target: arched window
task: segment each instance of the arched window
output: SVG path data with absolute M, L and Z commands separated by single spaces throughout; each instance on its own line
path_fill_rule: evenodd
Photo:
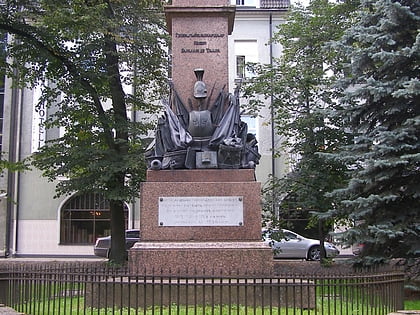
M 93 244 L 98 237 L 110 235 L 110 214 L 109 201 L 105 199 L 102 194 L 94 193 L 88 194 L 79 194 L 75 195 L 65 202 L 61 209 L 60 236 L 60 244 Z M 128 226 L 128 208 L 125 204 L 125 225 Z

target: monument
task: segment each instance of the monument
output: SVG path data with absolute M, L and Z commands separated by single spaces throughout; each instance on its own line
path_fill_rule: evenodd
M 159 120 L 154 144 L 147 153 L 149 168 L 146 181 L 141 185 L 140 241 L 129 250 L 129 267 L 135 273 L 191 274 L 210 275 L 228 274 L 243 275 L 253 274 L 268 275 L 272 272 L 273 262 L 271 249 L 261 241 L 261 185 L 255 179 L 254 168 L 259 159 L 258 149 L 255 137 L 247 133 L 247 126 L 240 118 L 239 103 L 236 96 L 228 93 L 228 57 L 227 46 L 228 36 L 233 30 L 235 7 L 230 5 L 228 0 L 175 0 L 165 8 L 168 30 L 172 37 L 172 92 L 169 100 L 164 102 L 165 113 Z

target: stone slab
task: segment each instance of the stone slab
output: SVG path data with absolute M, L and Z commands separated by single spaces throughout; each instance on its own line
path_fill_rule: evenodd
M 181 1 L 176 1 L 170 6 L 165 6 L 165 12 L 167 23 L 167 28 L 172 37 L 172 81 L 176 92 L 185 106 L 198 110 L 204 110 L 212 107 L 221 89 L 229 90 L 228 69 L 228 36 L 232 31 L 235 11 L 235 7 L 229 5 L 224 1 L 215 1 L 211 2 L 201 1 L 197 2 Z M 196 79 L 194 72 L 198 68 L 204 69 L 204 79 L 207 89 L 207 98 L 202 102 L 193 98 L 193 90 Z
M 188 170 L 163 170 L 157 171 L 148 169 L 146 177 L 147 182 L 220 182 L 255 182 L 255 171 L 252 169 L 197 169 Z
M 186 227 L 199 226 L 239 226 L 243 225 L 243 196 L 205 196 L 193 197 L 183 196 L 181 197 L 160 197 L 158 209 L 159 221 L 159 226 L 182 226 Z
M 208 308 L 206 314 L 216 313 L 212 306 L 223 305 L 224 313 L 235 314 L 239 312 L 239 306 L 246 310 L 245 304 L 253 315 L 256 307 L 265 307 L 264 314 L 278 314 L 278 310 L 268 308 L 287 307 L 294 307 L 296 312 L 299 309 L 312 309 L 316 307 L 316 299 L 314 282 L 303 279 L 296 279 L 295 283 L 287 279 L 281 279 L 245 277 L 241 278 L 236 275 L 228 278 L 211 276 L 202 278 L 198 275 L 183 277 L 176 276 L 171 279 L 164 275 L 156 274 L 152 277 L 138 277 L 135 282 L 122 278 L 117 277 L 111 281 L 100 283 L 93 283 L 86 288 L 86 295 L 85 302 L 87 306 L 98 309 L 106 307 L 127 308 L 137 309 L 141 307 L 146 309 L 156 307 L 156 300 L 163 307 L 171 307 L 171 314 L 178 313 L 186 304 L 196 308 L 190 312 L 196 314 L 198 306 Z
M 149 250 L 163 250 L 165 251 L 171 249 L 183 249 L 187 250 L 192 249 L 256 249 L 271 249 L 265 242 L 261 241 L 253 242 L 255 241 L 245 241 L 237 242 L 227 241 L 223 241 L 215 242 L 210 241 L 206 242 L 137 242 L 133 247 L 134 249 Z
M 170 35 L 172 35 L 172 19 L 176 17 L 188 16 L 192 16 L 196 17 L 199 16 L 203 17 L 206 16 L 208 17 L 220 15 L 228 18 L 228 35 L 230 35 L 233 31 L 235 14 L 236 10 L 234 6 L 227 6 L 223 5 L 218 7 L 207 7 L 203 6 L 197 7 L 170 6 L 165 7 L 165 11 L 167 26 L 167 30 Z
M 239 241 L 256 241 L 261 240 L 261 203 L 260 194 L 261 186 L 259 182 L 144 182 L 141 186 L 140 237 L 142 241 Z M 159 223 L 159 198 L 172 196 L 180 198 L 184 197 L 217 196 L 241 196 L 243 199 L 243 220 L 242 225 L 234 226 L 161 226 Z
M 131 267 L 131 271 L 138 274 L 152 273 L 157 272 L 170 275 L 182 274 L 186 275 L 193 274 L 212 276 L 228 275 L 232 274 L 245 276 L 251 274 L 265 275 L 269 276 L 272 272 L 273 268 L 273 258 L 271 248 L 266 245 L 261 241 L 253 242 L 148 242 L 140 241 L 133 246 L 129 252 L 129 263 Z

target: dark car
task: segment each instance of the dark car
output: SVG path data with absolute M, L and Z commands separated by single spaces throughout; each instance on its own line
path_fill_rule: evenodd
M 111 236 L 107 236 L 105 237 L 101 237 L 96 240 L 96 242 L 94 246 L 94 255 L 101 257 L 105 257 L 108 258 L 109 256 L 111 244 Z M 131 248 L 135 243 L 139 241 L 140 237 L 139 233 L 141 232 L 137 229 L 126 230 L 125 236 L 126 238 L 126 248 L 127 250 Z

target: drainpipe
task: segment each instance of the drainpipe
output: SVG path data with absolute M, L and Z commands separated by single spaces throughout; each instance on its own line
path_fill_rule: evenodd
M 134 229 L 135 227 L 135 218 L 136 204 L 136 200 L 134 197 L 132 203 L 132 208 L 130 217 L 131 221 L 131 229 Z M 134 66 L 134 75 L 133 90 L 133 94 L 135 98 L 137 94 L 137 86 L 136 88 L 138 72 L 137 69 L 137 63 L 135 63 Z M 133 107 L 132 114 L 132 122 L 135 123 L 137 122 L 137 118 L 136 116 L 137 110 L 134 108 Z
M 271 163 L 272 177 L 274 178 L 277 176 L 276 171 L 275 144 L 275 128 L 274 119 L 275 113 L 273 108 L 274 98 L 273 91 L 271 88 L 270 99 L 270 104 L 271 126 Z M 269 22 L 269 36 L 270 62 L 270 66 L 273 67 L 273 42 L 272 44 L 273 36 L 273 15 L 270 11 Z M 273 200 L 272 209 L 272 213 L 279 217 L 277 206 L 277 197 L 276 200 Z M 274 84 L 273 80 L 271 77 L 271 86 Z M 274 190 L 273 195 L 274 197 Z
M 15 185 L 15 198 L 16 202 L 14 206 L 15 210 L 15 225 L 14 252 L 17 253 L 18 251 L 19 228 L 20 200 L 20 191 L 19 189 L 21 176 L 21 172 L 16 172 L 15 175 L 16 180 Z M 24 89 L 21 89 L 21 93 L 18 111 L 16 119 L 18 123 L 17 122 L 16 139 L 17 139 L 16 146 L 16 161 L 19 161 L 21 158 L 21 140 L 22 128 L 23 122 L 22 115 L 24 104 Z
M 18 225 L 18 195 L 19 173 L 8 171 L 7 178 L 7 191 L 8 197 L 6 200 L 6 250 L 5 257 L 10 257 L 12 248 L 15 253 L 17 249 Z M 18 155 L 20 151 L 20 144 L 19 142 L 21 126 L 21 110 L 23 99 L 23 90 L 21 90 L 20 96 L 18 88 L 12 88 L 10 115 L 10 127 L 9 132 L 10 136 L 9 141 L 9 153 L 8 160 L 13 163 L 18 161 L 19 157 Z M 14 230 L 14 240 L 12 245 L 12 234 Z
M 270 104 L 271 124 L 271 145 L 272 153 L 271 160 L 272 176 L 274 177 L 276 176 L 275 159 L 275 136 L 274 117 L 273 100 L 274 98 L 273 93 L 271 90 L 270 100 Z M 273 19 L 272 12 L 270 12 L 269 21 L 269 36 L 270 42 L 269 40 L 270 56 L 270 66 L 273 66 L 273 46 L 272 42 L 273 34 Z M 273 82 L 270 83 L 273 84 Z

